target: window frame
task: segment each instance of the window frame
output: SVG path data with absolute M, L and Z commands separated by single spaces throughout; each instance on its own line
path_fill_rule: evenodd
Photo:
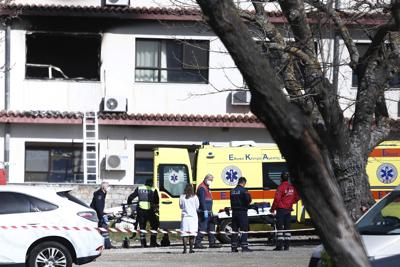
M 167 164 L 160 164 L 157 166 L 158 180 L 158 187 L 160 192 L 164 192 L 168 194 L 173 198 L 179 198 L 181 194 L 177 195 L 173 194 L 166 189 L 164 185 L 164 172 L 161 172 L 161 168 L 165 168 L 165 166 L 183 166 L 186 171 L 186 184 L 185 186 L 190 183 L 189 171 L 189 167 L 185 164 L 171 164 L 165 163 Z
M 274 179 L 271 178 L 268 171 L 271 165 L 282 165 L 286 168 L 282 168 L 281 173 L 284 171 L 288 171 L 288 166 L 286 162 L 282 161 L 283 162 L 262 162 L 262 169 L 263 185 L 263 189 L 269 189 L 267 190 L 276 189 L 280 184 L 280 174 L 279 177 L 279 183 L 276 183 Z M 272 186 L 267 186 L 267 182 L 271 184 L 269 185 L 275 184 Z
M 75 168 L 80 166 L 79 165 L 75 165 L 75 161 L 80 157 L 76 157 L 74 152 L 80 150 L 81 152 L 81 160 L 83 163 L 83 148 L 82 144 L 74 143 L 70 147 L 70 144 L 66 144 L 58 143 L 53 145 L 52 144 L 25 143 L 25 154 L 24 177 L 24 182 L 37 183 L 59 183 L 61 182 L 50 182 L 50 176 L 51 172 L 52 162 L 51 150 L 56 149 L 64 149 L 68 152 L 72 152 L 72 164 L 73 162 L 72 168 L 73 182 L 66 181 L 60 183 L 65 183 L 81 184 L 84 182 L 76 182 L 78 181 L 75 177 L 78 175 L 84 175 L 83 165 L 82 168 L 82 172 L 75 172 Z M 46 172 L 38 171 L 27 171 L 27 157 L 26 155 L 28 150 L 32 151 L 35 150 L 43 150 L 49 152 L 47 153 L 48 159 L 47 170 Z M 33 181 L 27 180 L 27 173 L 46 173 L 46 181 Z M 67 175 L 68 169 L 67 167 L 65 170 L 65 175 Z
M 210 73 L 209 74 L 210 65 L 210 40 L 206 39 L 177 39 L 155 38 L 145 38 L 139 37 L 135 39 L 135 83 L 162 83 L 199 84 L 209 84 L 209 79 Z M 185 42 L 206 42 L 208 46 L 206 56 L 207 67 L 189 68 L 184 66 L 184 57 L 185 53 L 184 50 L 184 46 Z M 182 65 L 180 68 L 176 67 L 169 67 L 163 68 L 161 67 L 162 41 L 174 41 L 182 46 Z M 150 41 L 157 42 L 157 67 L 138 67 L 137 64 L 138 45 L 137 44 L 138 41 Z M 180 71 L 184 72 L 186 70 L 195 70 L 202 71 L 207 70 L 207 77 L 202 77 L 204 82 L 195 82 L 181 81 L 183 82 L 175 81 L 162 81 L 162 71 Z M 157 81 L 138 81 L 136 77 L 136 70 L 148 70 L 157 71 Z
M 351 88 L 354 89 L 358 89 L 358 78 L 353 69 L 352 68 L 351 77 Z M 399 72 L 394 75 L 398 75 L 397 76 L 398 81 L 399 79 L 399 83 L 393 86 L 390 84 L 391 80 L 388 83 L 388 89 L 394 90 L 395 89 L 400 89 L 400 72 Z M 360 41 L 362 42 L 356 42 L 355 44 L 357 48 L 357 45 L 364 45 L 368 46 L 367 49 L 371 43 L 372 42 L 366 42 Z M 361 55 L 360 53 L 360 57 L 364 55 L 363 54 Z M 353 78 L 357 77 L 356 78 L 356 79 Z M 392 77 L 395 78 L 396 78 L 396 77 Z
M 103 38 L 101 33 L 89 32 L 69 32 L 47 31 L 40 30 L 36 31 L 27 31 L 25 34 L 25 65 L 24 69 L 25 71 L 24 76 L 26 80 L 38 80 L 59 81 L 70 81 L 93 82 L 101 82 L 101 60 L 102 40 Z M 98 38 L 99 44 L 97 55 L 97 78 L 89 78 L 81 77 L 77 78 L 77 77 L 73 78 L 63 77 L 30 77 L 27 75 L 28 71 L 28 64 L 43 65 L 50 65 L 52 64 L 36 63 L 28 63 L 28 40 L 27 36 L 35 35 L 34 34 L 42 35 L 57 36 L 64 36 L 64 37 L 68 36 L 74 38 L 79 36 L 84 38 L 88 37 L 93 38 Z M 54 69 L 51 67 L 51 71 L 53 74 Z M 60 66 L 53 66 L 61 69 L 62 70 Z

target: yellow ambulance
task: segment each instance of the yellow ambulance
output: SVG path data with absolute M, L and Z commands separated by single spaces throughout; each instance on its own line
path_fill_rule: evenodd
M 280 182 L 280 173 L 287 170 L 286 162 L 275 144 L 258 146 L 251 142 L 232 142 L 231 146 L 221 147 L 209 145 L 204 145 L 197 149 L 193 165 L 191 162 L 188 150 L 180 148 L 157 148 L 154 152 L 154 183 L 158 188 L 160 196 L 160 227 L 166 229 L 174 229 L 179 227 L 181 216 L 179 205 L 179 197 L 183 192 L 187 183 L 200 184 L 206 175 L 211 174 L 215 177 L 210 189 L 213 197 L 213 209 L 214 215 L 230 205 L 230 191 L 236 184 L 239 177 L 244 176 L 247 180 L 247 187 L 254 202 L 266 202 L 272 204 L 276 189 Z M 370 179 L 371 189 L 376 200 L 380 199 L 389 191 L 399 184 L 398 173 L 400 166 L 400 141 L 388 141 L 383 143 L 372 152 L 368 161 L 367 172 Z M 292 215 L 296 217 L 298 222 L 307 218 L 305 211 L 300 201 Z M 227 225 L 224 221 L 220 220 L 220 224 Z

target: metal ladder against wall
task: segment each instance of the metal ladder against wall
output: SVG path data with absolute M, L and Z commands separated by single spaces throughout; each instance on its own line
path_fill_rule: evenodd
M 97 112 L 91 111 L 85 111 L 83 119 L 83 151 L 84 173 L 84 184 L 96 184 L 98 180 L 98 134 L 98 121 Z

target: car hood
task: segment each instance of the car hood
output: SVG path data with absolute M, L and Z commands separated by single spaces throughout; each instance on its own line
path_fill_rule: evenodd
M 400 235 L 378 235 L 374 236 L 370 235 L 362 235 L 362 239 L 365 246 L 368 257 L 376 259 L 387 257 L 398 254 L 400 254 Z M 321 258 L 321 254 L 324 249 L 323 245 L 319 245 L 313 250 L 312 257 L 315 258 Z
M 394 255 L 400 254 L 400 235 L 363 235 L 362 238 L 366 248 L 368 256 L 377 259 Z

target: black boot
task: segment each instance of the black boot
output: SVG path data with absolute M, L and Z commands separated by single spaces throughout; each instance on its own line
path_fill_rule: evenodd
M 157 242 L 157 236 L 155 235 L 151 235 L 150 242 L 150 247 L 159 247 L 159 244 Z
M 141 239 L 141 246 L 142 248 L 147 247 L 146 240 L 147 239 Z

